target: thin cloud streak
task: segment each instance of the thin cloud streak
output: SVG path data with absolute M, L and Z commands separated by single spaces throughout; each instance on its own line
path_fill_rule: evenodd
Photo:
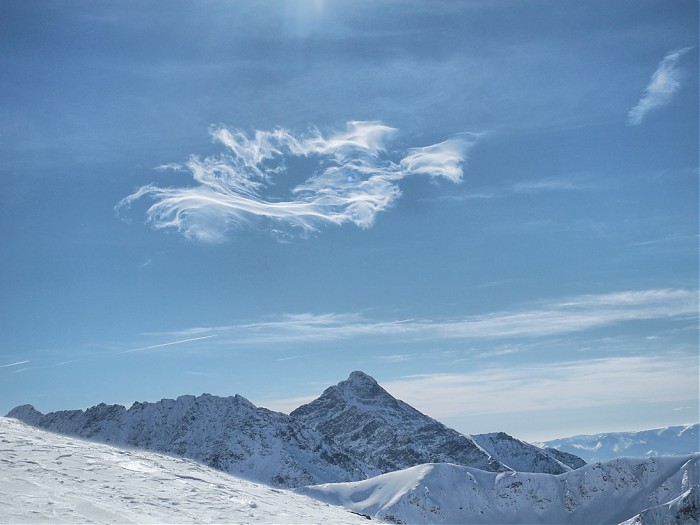
M 169 346 L 187 343 L 210 338 L 216 337 L 216 335 L 208 335 L 204 336 L 198 337 L 165 343 L 158 344 L 134 349 L 126 350 L 120 353 L 129 353 L 141 351 Z
M 30 361 L 28 360 L 23 360 L 25 361 L 21 361 L 13 363 L 2 365 L 0 365 L 0 368 L 6 368 L 20 365 L 30 363 Z
M 146 222 L 156 229 L 176 230 L 188 238 L 211 243 L 223 242 L 232 229 L 264 228 L 285 238 L 293 233 L 306 234 L 317 231 L 326 226 L 352 223 L 363 229 L 372 227 L 377 214 L 390 208 L 401 195 L 398 182 L 412 174 L 444 178 L 454 183 L 461 183 L 466 155 L 481 135 L 464 133 L 437 144 L 409 149 L 399 162 L 392 161 L 387 150 L 389 141 L 397 130 L 378 122 L 348 122 L 346 130 L 325 136 L 316 128 L 303 136 L 295 136 L 289 130 L 256 131 L 251 135 L 221 127 L 211 129 L 212 139 L 227 148 L 227 153 L 202 159 L 192 155 L 184 165 L 167 165 L 159 168 L 188 172 L 194 180 L 195 186 L 177 187 L 160 187 L 150 183 L 121 200 L 115 208 L 119 212 L 143 198 L 155 201 L 146 212 Z M 295 158 L 308 159 L 316 163 L 303 182 L 294 186 L 283 197 L 273 197 L 272 192 L 288 178 L 287 161 Z
M 396 341 L 441 340 L 471 340 L 550 337 L 586 331 L 633 321 L 657 319 L 696 319 L 698 309 L 697 291 L 681 289 L 653 289 L 571 297 L 564 300 L 541 303 L 528 309 L 498 312 L 449 320 L 428 320 L 412 319 L 381 321 L 369 319 L 359 314 L 288 314 L 269 321 L 208 328 L 198 328 L 169 333 L 173 337 L 185 337 L 209 332 L 219 335 L 218 344 L 320 343 L 367 337 L 382 337 Z
M 637 125 L 641 124 L 649 112 L 669 103 L 673 96 L 681 88 L 680 77 L 680 72 L 677 66 L 680 58 L 693 48 L 687 47 L 669 53 L 665 56 L 652 76 L 650 81 L 637 105 L 628 112 L 628 125 Z
M 503 413 L 549 411 L 632 403 L 649 403 L 685 401 L 696 396 L 698 385 L 698 359 L 692 356 L 671 354 L 657 356 L 631 356 L 551 363 L 527 367 L 494 368 L 466 374 L 430 374 L 408 377 L 382 385 L 392 394 L 434 417 L 445 417 Z

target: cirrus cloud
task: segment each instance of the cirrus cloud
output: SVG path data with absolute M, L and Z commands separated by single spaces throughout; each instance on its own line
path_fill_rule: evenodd
M 659 64 L 637 105 L 628 112 L 628 125 L 637 125 L 641 124 L 648 112 L 664 105 L 668 103 L 672 97 L 680 88 L 680 72 L 677 66 L 681 57 L 693 48 L 687 47 L 668 53 Z
M 379 122 L 355 121 L 347 123 L 346 130 L 325 136 L 316 128 L 304 135 L 298 135 L 281 128 L 249 134 L 223 127 L 211 128 L 212 139 L 227 148 L 224 154 L 203 158 L 192 156 L 182 165 L 171 164 L 163 168 L 189 172 L 195 185 L 176 187 L 161 187 L 153 184 L 145 185 L 119 202 L 118 211 L 143 198 L 154 201 L 146 211 L 146 222 L 158 229 L 175 230 L 189 238 L 207 242 L 223 242 L 232 229 L 260 227 L 285 233 L 290 230 L 303 234 L 319 230 L 325 226 L 352 223 L 362 228 L 371 228 L 377 214 L 388 209 L 402 194 L 397 182 L 411 175 L 423 175 L 432 178 L 444 178 L 454 183 L 462 182 L 462 166 L 470 149 L 479 138 L 479 134 L 464 133 L 436 144 L 412 148 L 404 153 L 389 151 L 388 145 L 397 130 Z M 274 196 L 275 191 L 294 178 L 287 165 L 295 159 L 306 159 L 315 163 L 310 173 L 281 196 Z

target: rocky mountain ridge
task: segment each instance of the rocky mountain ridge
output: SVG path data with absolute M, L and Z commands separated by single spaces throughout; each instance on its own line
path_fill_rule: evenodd
M 180 396 L 176 400 L 165 399 L 155 403 L 136 403 L 127 410 L 124 406 L 101 404 L 83 411 L 79 410 L 42 414 L 29 405 L 14 408 L 8 415 L 31 425 L 58 433 L 80 437 L 100 442 L 171 454 L 198 461 L 206 465 L 247 479 L 281 487 L 293 487 L 336 480 L 348 481 L 362 479 L 377 473 L 344 453 L 333 443 L 284 414 L 257 407 L 241 396 L 223 398 L 205 394 L 201 396 Z
M 354 481 L 424 463 L 445 462 L 497 472 L 519 469 L 558 474 L 572 469 L 569 465 L 537 448 L 501 433 L 472 438 L 449 428 L 390 395 L 371 377 L 361 372 L 353 372 L 347 380 L 329 388 L 316 400 L 295 410 L 289 415 L 260 408 L 239 395 L 225 398 L 204 394 L 200 396 L 182 396 L 153 403 L 135 403 L 128 409 L 121 405 L 100 404 L 85 410 L 58 411 L 44 415 L 30 405 L 18 406 L 7 415 L 43 429 L 112 444 L 178 455 L 244 478 L 280 487 L 296 487 L 321 483 Z

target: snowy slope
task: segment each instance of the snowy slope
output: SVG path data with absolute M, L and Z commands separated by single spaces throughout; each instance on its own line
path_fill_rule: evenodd
M 367 523 L 366 519 L 338 507 L 326 505 L 305 496 L 239 479 L 188 460 L 178 459 L 149 452 L 117 449 L 110 446 L 56 435 L 30 427 L 14 419 L 0 418 L 0 523 L 290 523 Z
M 697 525 L 700 521 L 700 486 L 696 485 L 680 496 L 667 503 L 650 508 L 643 511 L 639 514 L 627 521 L 621 525 Z
M 560 524 L 575 523 L 616 524 L 631 518 L 646 509 L 667 503 L 688 492 L 697 483 L 700 472 L 700 455 L 638 459 L 625 458 L 586 466 L 560 475 L 509 472 L 495 473 L 449 464 L 432 464 L 422 465 L 359 482 L 323 485 L 298 489 L 301 493 L 394 523 L 510 524 Z M 697 522 L 700 517 L 697 508 L 688 515 Z
M 636 432 L 617 432 L 589 435 L 581 435 L 538 443 L 537 446 L 550 447 L 577 455 L 587 462 L 598 461 L 604 461 L 618 457 L 628 456 L 633 457 L 646 457 L 668 455 L 685 455 L 700 452 L 699 424 L 674 426 Z
M 42 414 L 29 405 L 23 405 L 12 410 L 8 415 L 44 429 L 103 442 L 136 447 L 181 456 L 199 461 L 207 465 L 244 478 L 281 487 L 292 487 L 332 481 L 347 481 L 363 479 L 375 472 L 345 454 L 333 443 L 314 430 L 306 428 L 287 415 L 257 407 L 241 396 L 223 398 L 205 394 L 201 396 L 181 396 L 175 400 L 165 399 L 155 403 L 135 403 L 128 411 L 124 406 L 101 404 L 83 411 L 77 410 Z

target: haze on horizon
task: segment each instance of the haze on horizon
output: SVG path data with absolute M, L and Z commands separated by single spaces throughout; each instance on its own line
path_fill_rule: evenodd
M 657 0 L 566 3 L 545 0 L 401 2 L 297 0 L 190 3 L 71 1 L 57 3 L 10 0 L 0 3 L 0 236 L 0 414 L 27 402 L 43 412 L 195 394 L 242 395 L 261 406 L 288 412 L 359 369 L 368 373 L 395 396 L 464 433 L 503 431 L 522 439 L 537 441 L 577 434 L 644 429 L 695 422 L 698 414 L 698 2 Z

